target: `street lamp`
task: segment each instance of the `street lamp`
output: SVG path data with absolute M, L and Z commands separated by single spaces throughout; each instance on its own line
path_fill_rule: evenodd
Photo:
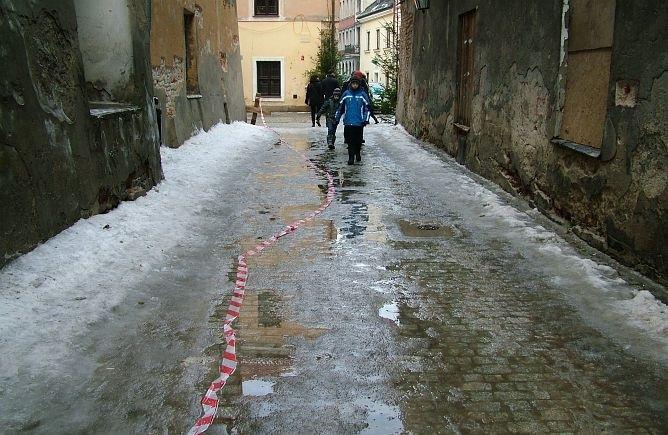
M 419 10 L 423 11 L 423 12 L 430 7 L 430 0 L 414 0 L 415 2 L 416 9 Z

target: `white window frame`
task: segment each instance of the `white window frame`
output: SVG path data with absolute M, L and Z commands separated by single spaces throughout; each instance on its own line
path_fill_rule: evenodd
M 265 97 L 261 98 L 265 101 L 285 102 L 285 57 L 252 57 L 253 91 L 252 95 L 254 99 L 257 94 L 257 61 L 280 61 L 281 79 L 281 97 Z

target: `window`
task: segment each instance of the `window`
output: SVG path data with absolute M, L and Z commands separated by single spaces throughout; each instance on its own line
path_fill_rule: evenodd
M 374 74 L 374 82 L 378 83 L 379 81 L 379 74 L 380 73 L 376 72 Z
M 563 140 L 597 149 L 601 148 L 607 111 L 616 4 L 616 0 L 601 0 L 594 3 L 584 0 L 570 0 L 570 18 L 568 26 L 567 59 L 564 102 L 562 116 L 558 136 Z
M 255 16 L 278 16 L 278 0 L 255 0 Z
M 379 49 L 380 47 L 380 29 L 376 29 L 376 49 Z
M 281 97 L 281 61 L 256 61 L 257 69 L 257 92 L 263 97 Z
M 388 26 L 388 28 L 386 28 L 386 48 L 390 48 L 391 42 L 391 30 Z
M 190 94 L 199 94 L 198 79 L 198 62 L 197 55 L 198 51 L 197 46 L 195 16 L 192 12 L 184 9 L 184 24 L 185 46 L 186 87 L 187 93 Z
M 369 51 L 370 49 L 370 31 L 367 31 L 367 39 L 366 50 Z
M 474 10 L 459 16 L 458 55 L 458 82 L 456 112 L 456 123 L 465 127 L 470 127 L 472 98 L 474 78 L 474 52 L 476 11 Z
M 358 47 L 361 43 L 360 34 L 361 29 L 358 27 L 356 30 L 356 44 Z
M 132 85 L 135 73 L 133 60 L 134 56 L 132 31 L 133 21 L 127 6 L 119 2 L 92 2 L 88 0 L 74 0 L 77 24 L 77 33 L 83 64 L 85 81 L 95 86 L 87 86 L 87 98 L 92 101 L 112 101 L 117 102 L 134 100 L 139 94 L 139 90 Z M 60 90 L 52 89 L 50 84 L 41 82 L 36 85 L 47 95 L 57 95 Z M 100 34 L 108 35 L 101 39 Z

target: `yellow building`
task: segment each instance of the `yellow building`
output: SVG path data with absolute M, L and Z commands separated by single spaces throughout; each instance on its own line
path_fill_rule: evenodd
M 332 6 L 336 9 L 337 2 L 329 0 L 237 0 L 237 6 L 245 101 L 247 106 L 252 106 L 256 92 L 263 96 L 264 106 L 274 111 L 286 111 L 291 110 L 306 111 L 308 107 L 304 104 L 307 82 L 306 72 L 314 67 L 320 40 L 320 32 L 323 27 L 331 25 Z
M 377 0 L 372 2 L 357 16 L 357 20 L 360 26 L 360 70 L 367 75 L 367 80 L 370 84 L 377 83 L 387 87 L 388 80 L 378 66 L 373 64 L 373 59 L 377 56 L 382 54 L 384 50 L 389 50 L 392 45 L 392 31 L 387 26 L 392 26 L 394 17 L 394 0 Z

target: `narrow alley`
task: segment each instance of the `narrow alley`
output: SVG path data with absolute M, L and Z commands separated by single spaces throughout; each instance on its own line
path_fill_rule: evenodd
M 663 289 L 584 244 L 530 206 L 460 166 L 445 153 L 408 135 L 402 128 L 385 122 L 367 127 L 361 163 L 347 167 L 345 146 L 340 138 L 334 151 L 326 149 L 326 128 L 311 128 L 306 114 L 277 113 L 266 120 L 294 150 L 279 142 L 274 131 L 241 123 L 221 124 L 188 140 L 181 148 L 162 150 L 165 180 L 143 197 L 77 223 L 0 270 L 0 338 L 4 356 L 0 363 L 0 433 L 186 433 L 201 413 L 200 399 L 216 375 L 224 342 L 221 326 L 234 286 L 237 255 L 319 207 L 327 192 L 327 180 L 304 165 L 299 152 L 334 176 L 337 194 L 323 214 L 250 260 L 245 299 L 236 323 L 238 368 L 220 394 L 221 404 L 209 433 L 416 433 L 565 432 L 664 433 L 668 427 L 668 312 L 647 290 L 660 295 Z

